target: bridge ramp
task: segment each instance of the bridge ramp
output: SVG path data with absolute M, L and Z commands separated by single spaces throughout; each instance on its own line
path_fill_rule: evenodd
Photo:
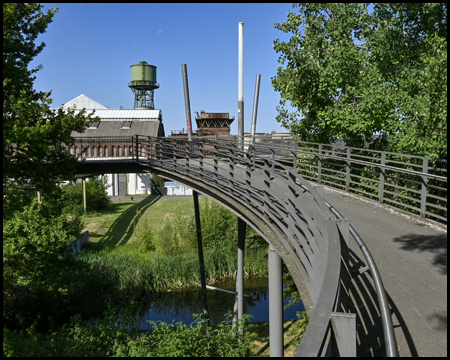
M 447 235 L 446 230 L 425 222 L 413 215 L 407 215 L 388 206 L 326 187 L 324 187 L 324 198 L 349 220 L 369 248 L 378 268 L 385 287 L 393 315 L 392 319 L 401 357 L 408 356 L 447 357 Z M 365 348 L 358 348 L 358 356 L 384 356 L 383 344 L 379 345 L 379 337 L 375 336 L 371 339 L 367 339 L 363 327 L 368 325 L 360 325 L 358 329 L 359 335 L 366 343 Z M 373 310 L 376 299 L 375 294 L 363 295 L 358 293 L 353 295 L 357 297 L 359 315 L 368 316 L 368 312 Z M 350 242 L 355 262 L 365 259 L 355 242 Z M 366 272 L 354 279 L 358 285 L 365 288 L 371 277 Z M 378 328 L 378 334 L 382 335 L 381 320 L 373 318 L 368 321 L 374 328 Z

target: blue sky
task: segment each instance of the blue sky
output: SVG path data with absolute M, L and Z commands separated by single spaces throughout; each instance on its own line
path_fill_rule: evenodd
M 273 41 L 277 39 L 287 40 L 289 35 L 275 29 L 273 24 L 286 21 L 287 13 L 293 9 L 290 3 L 236 4 L 232 3 L 196 4 L 64 4 L 44 4 L 45 8 L 54 7 L 60 8 L 46 33 L 38 37 L 37 42 L 45 42 L 46 46 L 32 63 L 32 67 L 42 63 L 43 69 L 37 73 L 35 88 L 40 91 L 52 91 L 53 106 L 57 107 L 82 93 L 110 108 L 133 109 L 134 96 L 127 85 L 130 81 L 130 66 L 144 60 L 157 67 L 157 80 L 161 87 L 155 91 L 155 108 L 162 110 L 166 135 L 172 130 L 186 129 L 186 119 L 181 64 L 187 64 L 190 95 L 191 115 L 194 119 L 196 111 L 217 112 L 228 112 L 236 118 L 231 127 L 231 134 L 237 134 L 238 82 L 238 22 L 244 22 L 244 131 L 250 133 L 256 75 L 261 73 L 261 84 L 258 111 L 257 132 L 285 131 L 275 119 L 280 98 L 279 94 L 272 89 L 270 78 L 276 75 L 279 56 L 273 49 Z M 194 120 L 192 128 L 196 131 L 196 125 Z

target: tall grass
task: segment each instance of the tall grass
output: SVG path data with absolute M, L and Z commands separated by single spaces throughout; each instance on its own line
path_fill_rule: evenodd
M 125 246 L 103 247 L 99 244 L 92 244 L 79 254 L 78 260 L 93 264 L 102 269 L 118 284 L 118 290 L 124 303 L 129 304 L 141 304 L 154 293 L 170 289 L 200 285 L 200 271 L 194 214 L 188 212 L 180 204 L 171 215 L 167 215 L 158 228 L 149 226 L 151 209 L 143 214 L 139 214 L 139 220 L 134 227 L 133 241 Z M 219 205 L 207 199 L 201 199 L 201 215 L 205 269 L 207 281 L 212 284 L 219 280 L 237 276 L 237 216 Z M 268 272 L 267 257 L 268 245 L 254 230 L 248 227 L 247 234 L 244 271 L 247 276 L 267 276 Z
M 97 265 L 118 282 L 119 289 L 124 292 L 129 301 L 138 296 L 168 289 L 200 285 L 199 259 L 197 251 L 183 252 L 177 251 L 167 254 L 152 252 L 143 253 L 138 246 L 131 244 L 127 246 L 112 248 L 106 248 L 100 251 L 88 248 L 80 253 L 77 260 Z M 224 252 L 216 249 L 204 249 L 204 255 L 206 278 L 209 283 L 213 283 L 218 280 L 235 276 L 237 268 L 237 250 L 233 252 L 229 251 Z M 266 276 L 268 272 L 267 265 L 267 252 L 262 249 L 255 251 L 250 251 L 246 254 L 244 271 L 249 276 Z

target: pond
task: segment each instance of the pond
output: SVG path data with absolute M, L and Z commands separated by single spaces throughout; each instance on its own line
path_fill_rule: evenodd
M 203 308 L 201 288 L 197 287 L 171 291 L 155 294 L 148 312 L 142 317 L 141 321 L 140 330 L 145 330 L 152 329 L 147 320 L 160 321 L 168 323 L 177 323 L 181 322 L 187 325 L 191 324 L 193 320 L 192 314 L 203 314 Z M 244 282 L 244 302 L 244 313 L 253 315 L 250 322 L 267 322 L 269 318 L 269 297 L 268 278 L 246 278 Z M 207 295 L 208 307 L 211 324 L 217 324 L 225 320 L 224 315 L 229 311 L 233 311 L 235 296 L 236 295 L 219 291 L 208 290 Z M 297 319 L 296 315 L 297 311 L 304 311 L 304 307 L 302 303 L 298 305 L 293 305 L 284 311 L 284 320 L 290 320 Z M 233 291 L 235 290 L 235 279 L 221 282 L 214 285 L 214 287 Z M 283 287 L 292 284 L 292 280 L 284 280 Z M 289 303 L 290 297 L 284 300 L 284 306 Z

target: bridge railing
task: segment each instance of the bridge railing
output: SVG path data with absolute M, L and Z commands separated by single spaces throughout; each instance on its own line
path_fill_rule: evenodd
M 181 137 L 141 139 L 137 140 L 143 147 L 148 163 L 152 170 L 171 176 L 173 180 L 180 179 L 201 186 L 204 192 L 211 195 L 218 193 L 228 198 L 227 205 L 238 213 L 264 237 L 271 243 L 286 264 L 298 288 L 308 314 L 309 324 L 297 353 L 302 356 L 319 356 L 329 352 L 342 355 L 356 355 L 356 316 L 349 312 L 349 291 L 350 275 L 348 259 L 349 223 L 345 220 L 337 220 L 314 188 L 310 186 L 306 192 L 301 186 L 307 183 L 297 172 L 297 159 L 292 152 L 279 154 L 276 147 L 265 146 L 265 154 L 258 154 L 257 149 L 246 149 L 238 142 L 221 138 L 195 138 L 191 141 Z
M 268 155 L 271 150 L 278 156 L 288 155 L 296 157 L 298 171 L 306 180 L 337 188 L 366 197 L 436 221 L 447 224 L 447 160 L 358 148 L 348 147 L 342 142 L 333 144 L 322 144 L 297 141 L 296 137 L 288 136 L 278 138 L 271 136 L 255 136 L 253 140 L 249 137 L 244 138 L 244 148 L 258 154 Z M 227 142 L 237 142 L 237 137 L 229 136 L 219 136 L 220 141 Z
M 260 155 L 295 156 L 298 171 L 306 180 L 334 187 L 372 199 L 442 223 L 447 225 L 447 160 L 348 147 L 343 142 L 330 145 L 298 141 L 295 137 L 256 136 L 252 138 L 247 136 L 243 139 L 242 146 L 245 151 Z M 81 159 L 94 160 L 128 159 L 140 157 L 142 153 L 142 145 L 136 145 L 135 137 L 92 137 L 78 138 L 73 146 L 67 148 L 69 152 Z M 211 138 L 222 145 L 239 143 L 237 136 L 221 136 Z

